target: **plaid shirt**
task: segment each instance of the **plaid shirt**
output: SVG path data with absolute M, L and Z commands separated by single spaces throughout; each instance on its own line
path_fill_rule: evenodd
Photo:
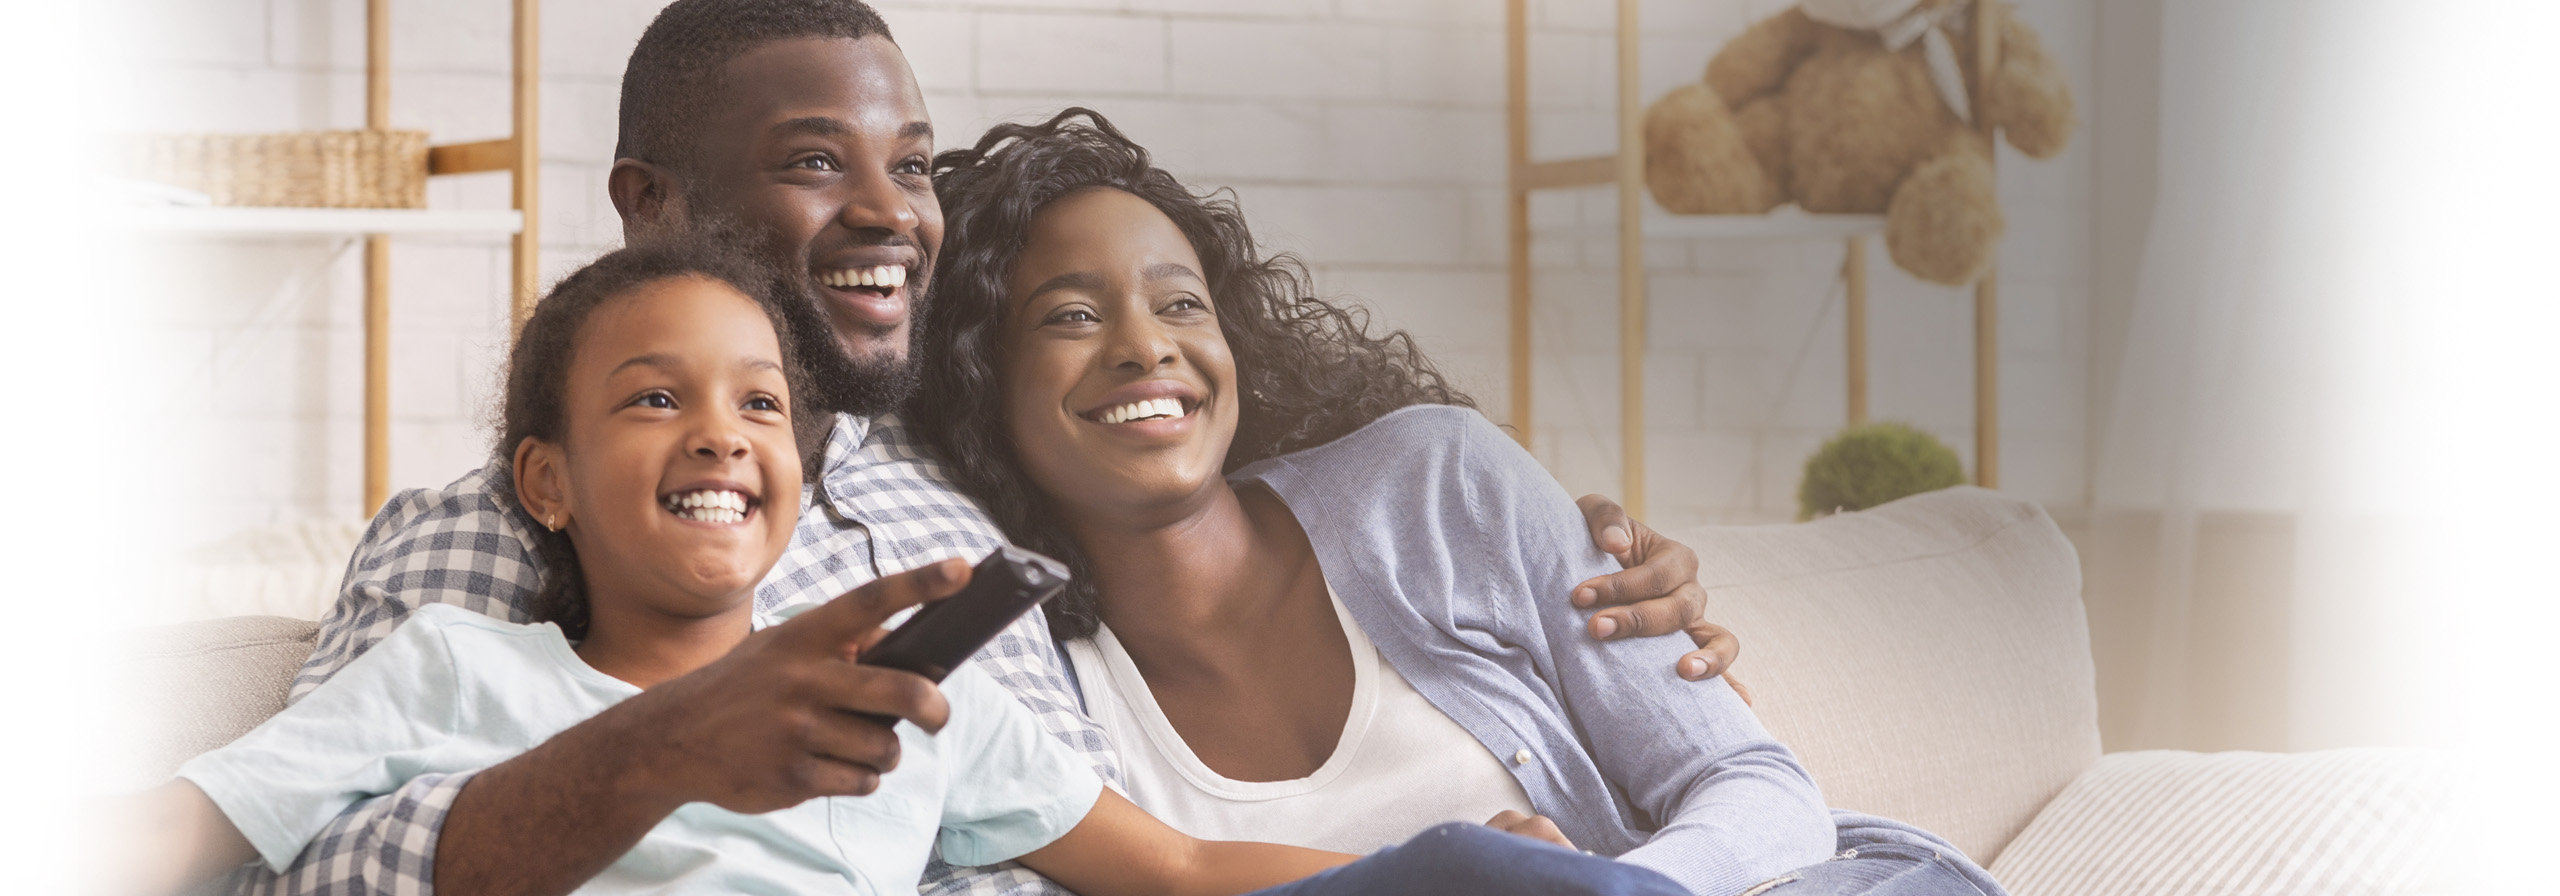
M 529 621 L 528 607 L 543 571 L 528 535 L 532 521 L 492 491 L 504 474 L 494 465 L 466 475 L 440 491 L 410 490 L 394 498 L 379 511 L 349 565 L 337 602 L 321 625 L 317 646 L 293 683 L 289 700 L 299 700 L 387 635 L 418 606 L 441 602 L 517 623 Z M 757 590 L 758 609 L 831 599 L 873 579 L 951 556 L 977 558 L 1002 542 L 983 510 L 953 488 L 939 462 L 923 454 L 901 420 L 840 416 L 830 435 L 819 480 L 804 487 L 803 512 L 792 544 Z M 434 849 L 446 811 L 473 773 L 419 776 L 397 790 L 356 804 L 331 823 L 282 875 L 255 864 L 240 872 L 240 892 L 252 894 L 430 894 Z M 977 658 L 978 664 L 1014 692 L 1050 732 L 1089 758 L 1105 781 L 1118 785 L 1116 757 L 1100 729 L 1082 714 L 1042 614 L 1032 613 L 1001 634 Z M 1018 864 L 956 869 L 935 859 L 920 890 L 938 896 L 1064 894 L 1063 889 Z

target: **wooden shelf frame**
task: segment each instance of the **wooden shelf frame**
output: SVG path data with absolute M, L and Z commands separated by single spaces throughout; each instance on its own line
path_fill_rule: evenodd
M 429 147 L 428 174 L 434 176 L 496 171 L 510 171 L 515 224 L 511 232 L 511 333 L 520 328 L 535 302 L 540 269 L 539 158 L 540 0 L 513 0 L 511 64 L 512 134 L 502 139 Z M 364 257 L 364 511 L 369 517 L 387 501 L 389 485 L 390 238 L 395 229 L 368 232 Z M 390 128 L 390 0 L 367 0 L 366 126 L 370 129 Z
M 1506 0 L 1509 284 L 1511 383 L 1510 419 L 1518 439 L 1527 447 L 1532 439 L 1531 286 L 1529 197 L 1538 190 L 1614 185 L 1618 199 L 1618 244 L 1622 479 L 1620 501 L 1632 515 L 1642 516 L 1645 506 L 1645 326 L 1648 300 L 1643 249 L 1649 216 L 1643 157 L 1639 0 L 1617 0 L 1615 98 L 1619 150 L 1613 155 L 1542 161 L 1531 158 L 1529 143 L 1527 0 Z M 1883 227 L 1879 216 L 1794 215 L 1771 220 L 1768 227 L 1721 223 L 1690 228 L 1679 236 L 1707 239 L 1758 238 L 1841 238 L 1844 243 L 1843 279 L 1846 297 L 1847 413 L 1850 424 L 1866 422 L 1868 409 L 1866 238 Z M 1996 488 L 1999 476 L 1997 268 L 1986 272 L 1975 288 L 1976 484 Z M 1997 67 L 1999 11 L 1995 3 L 1974 3 L 1971 30 L 1977 41 L 1974 110 L 1992 107 L 1979 93 Z M 1997 135 L 1986 119 L 1978 125 L 1996 146 Z M 1755 220 L 1758 216 L 1695 216 Z
M 109 219 L 110 226 L 127 231 L 184 234 L 258 236 L 362 236 L 367 234 L 470 236 L 510 236 L 522 226 L 521 214 L 512 210 L 317 208 L 228 206 L 146 206 L 116 210 Z

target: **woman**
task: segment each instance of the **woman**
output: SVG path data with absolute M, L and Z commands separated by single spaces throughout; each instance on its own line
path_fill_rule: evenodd
M 1827 813 L 1809 776 L 1721 682 L 1698 688 L 1659 674 L 1658 645 L 1588 642 L 1575 612 L 1536 600 L 1610 567 L 1576 535 L 1579 517 L 1553 480 L 1441 378 L 1402 333 L 1371 338 L 1357 313 L 1310 298 L 1293 260 L 1261 258 L 1234 203 L 1195 197 L 1098 115 L 1074 108 L 1041 125 L 1005 125 L 934 165 L 948 229 L 924 343 L 937 354 L 914 412 L 955 470 L 1017 540 L 1069 562 L 1078 582 L 1050 606 L 1091 713 L 1116 740 L 1132 799 L 1193 836 L 1252 836 L 1313 847 L 1365 851 L 1441 822 L 1543 812 L 1573 844 L 1659 870 L 1695 893 L 1731 893 L 1784 880 L 1784 893 L 1998 893 L 1997 885 L 1944 841 L 1890 821 Z

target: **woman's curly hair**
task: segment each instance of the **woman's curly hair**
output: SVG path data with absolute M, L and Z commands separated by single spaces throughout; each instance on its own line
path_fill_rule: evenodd
M 570 639 L 584 639 L 591 617 L 584 577 L 574 543 L 565 531 L 554 531 L 532 517 L 517 501 L 512 466 L 516 447 L 529 438 L 561 445 L 567 436 L 566 387 L 579 333 L 595 310 L 646 285 L 677 277 L 700 276 L 723 283 L 757 302 L 775 328 L 786 379 L 794 397 L 787 407 L 803 446 L 810 437 L 800 421 L 804 374 L 797 358 L 785 294 L 791 281 L 758 258 L 743 230 L 727 222 L 711 222 L 685 235 L 646 242 L 610 252 L 560 280 L 536 306 L 510 349 L 492 453 L 500 474 L 490 491 L 531 537 L 541 569 L 541 584 L 528 610 L 534 622 L 556 622 Z
M 934 184 L 945 212 L 946 232 L 917 344 L 927 355 L 922 386 L 910 412 L 962 488 L 982 502 L 1013 541 L 1068 563 L 1076 578 L 1046 609 L 1060 637 L 1089 637 L 1099 621 L 1089 561 L 1067 533 L 1059 513 L 1025 474 L 1003 409 L 1006 357 L 1001 332 L 1011 298 L 1005 284 L 1036 214 L 1056 199 L 1093 186 L 1118 189 L 1146 200 L 1174 223 L 1198 254 L 1220 329 L 1234 356 L 1240 410 L 1238 428 L 1224 464 L 1226 470 L 1335 440 L 1397 408 L 1426 403 L 1475 406 L 1427 361 L 1404 330 L 1371 336 L 1366 311 L 1313 298 L 1304 266 L 1291 255 L 1261 256 L 1231 192 L 1192 193 L 1098 113 L 1072 106 L 1043 123 L 996 125 L 974 147 L 943 152 L 934 161 Z

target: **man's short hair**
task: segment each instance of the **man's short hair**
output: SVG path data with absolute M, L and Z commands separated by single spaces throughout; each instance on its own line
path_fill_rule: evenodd
M 690 164 L 695 142 L 721 86 L 721 73 L 728 62 L 755 48 L 774 41 L 805 38 L 861 39 L 874 35 L 894 41 L 884 20 L 860 0 L 675 0 L 654 18 L 631 53 L 622 82 L 616 156 L 682 169 Z

